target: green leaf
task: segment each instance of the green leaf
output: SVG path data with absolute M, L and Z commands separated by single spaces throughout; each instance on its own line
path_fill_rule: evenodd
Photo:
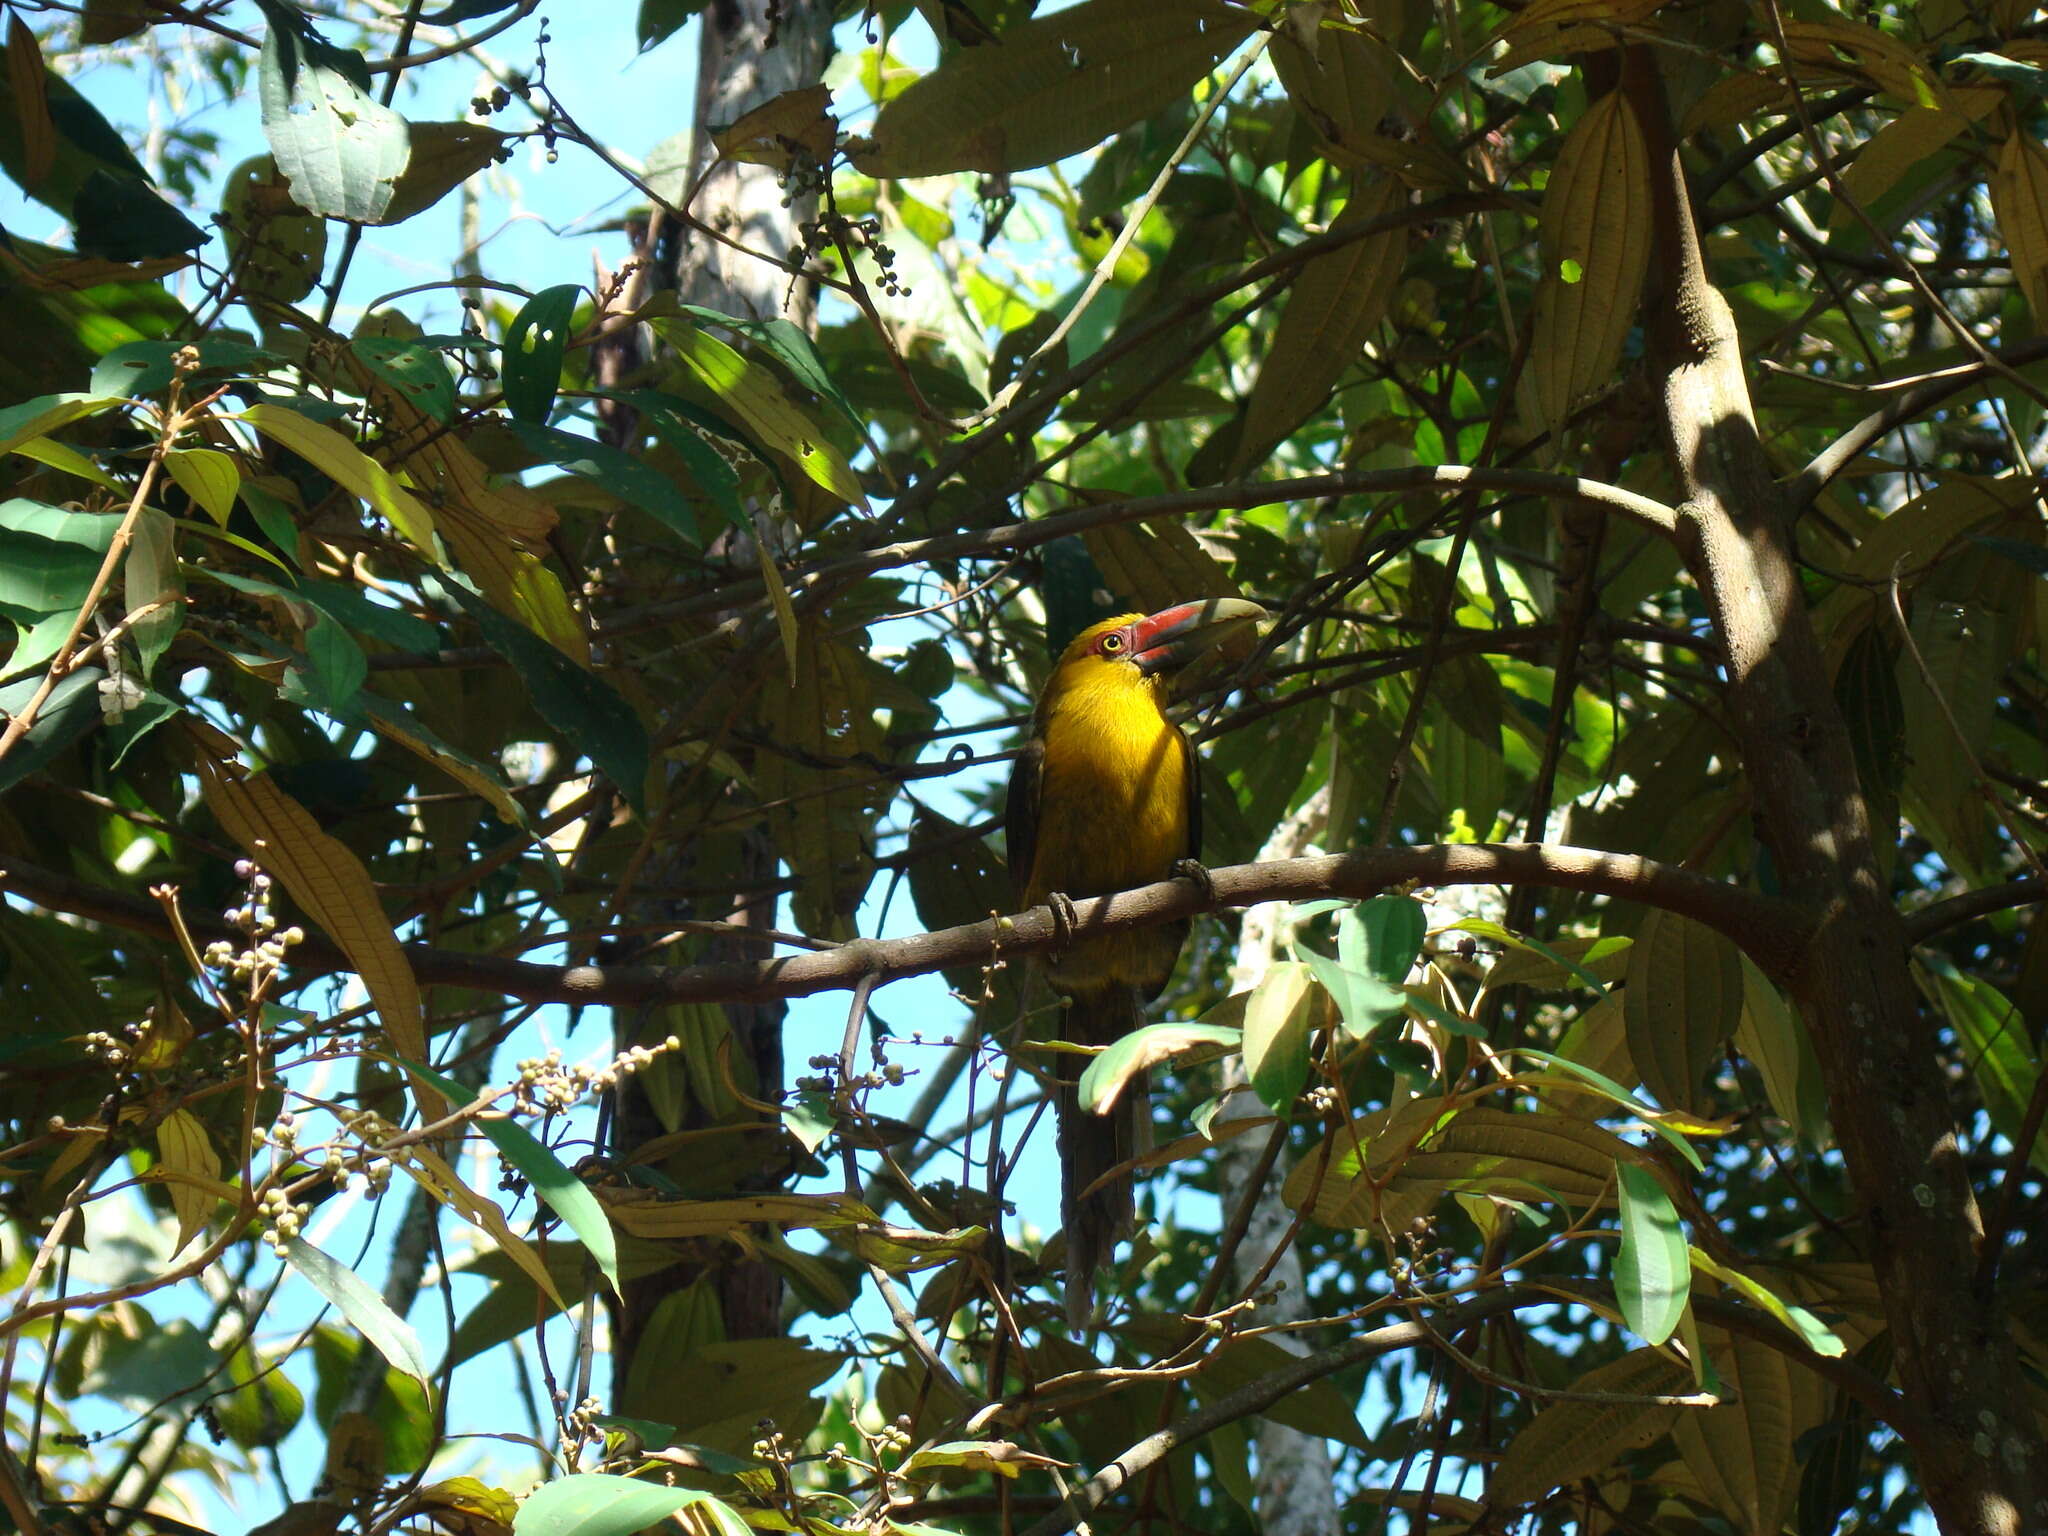
M 286 1242 L 288 1260 L 333 1304 L 367 1341 L 395 1368 L 427 1386 L 431 1380 L 415 1332 L 352 1270 L 302 1239 L 294 1237 Z
M 1375 977 L 1304 948 L 1296 949 L 1299 960 L 1305 963 L 1336 1004 L 1347 1035 L 1360 1042 L 1370 1037 L 1379 1025 L 1406 1012 L 1411 1000 L 1406 992 Z
M 509 1163 L 528 1180 L 536 1196 L 557 1213 L 581 1242 L 617 1295 L 620 1285 L 616 1244 L 610 1220 L 589 1188 L 525 1127 L 512 1119 L 485 1117 L 475 1123 Z M 400 1060 L 405 1069 L 437 1090 L 458 1108 L 476 1097 L 457 1082 L 412 1061 Z
M 327 221 L 300 209 L 272 155 L 249 157 L 228 174 L 219 221 L 242 298 L 261 314 L 302 301 L 317 287 L 324 269 L 327 249 Z
M 369 1416 L 381 1441 L 387 1471 L 402 1474 L 423 1468 L 437 1447 L 433 1407 L 428 1388 L 407 1374 L 386 1370 L 381 1388 L 369 1408 Z M 312 1416 L 315 1424 L 331 1424 L 368 1348 L 356 1334 L 339 1326 L 322 1324 L 313 1329 L 313 1355 L 316 1377 Z
M 1160 1062 L 1200 1052 L 1204 1058 L 1240 1046 L 1243 1032 L 1227 1026 L 1191 1023 L 1147 1025 L 1125 1035 L 1096 1054 L 1079 1079 L 1078 1090 L 1081 1107 L 1090 1114 L 1106 1113 L 1133 1077 Z
M 512 1526 L 515 1536 L 628 1536 L 661 1523 L 683 1508 L 706 1503 L 724 1509 L 710 1494 L 630 1478 L 588 1473 L 572 1475 L 544 1484 L 522 1501 Z
M 836 1129 L 837 1123 L 827 1096 L 813 1090 L 804 1090 L 784 1105 L 781 1112 L 782 1124 L 807 1152 L 815 1152 Z
M 119 390 L 107 391 L 96 389 L 93 393 L 48 395 L 25 401 L 0 411 L 0 455 L 11 453 L 21 446 L 75 421 L 102 411 L 123 401 L 125 393 Z
M 120 515 L 71 512 L 19 498 L 0 503 L 0 613 L 27 623 L 56 612 L 76 614 L 87 598 L 122 519 Z
M 244 480 L 238 490 L 238 496 L 266 538 L 294 564 L 298 562 L 298 529 L 289 506 L 277 496 L 250 481 Z
M 2018 1008 L 1992 983 L 1960 973 L 1943 960 L 1929 959 L 1923 974 L 1932 977 L 1932 989 L 1963 1049 L 1964 1062 L 1975 1081 L 1992 1124 L 2008 1141 L 2015 1141 L 2023 1126 L 2040 1070 L 2029 1041 L 2027 1023 Z M 2039 1171 L 2048 1172 L 2048 1129 L 2027 1150 L 2030 1163 Z
M 278 165 L 288 179 L 294 200 L 309 213 L 365 224 L 382 222 L 410 155 L 408 125 L 400 114 L 375 98 L 362 54 L 328 43 L 299 12 L 282 0 L 257 0 L 268 22 L 259 65 L 259 93 L 263 129 Z
M 651 390 L 610 392 L 611 396 L 640 409 L 663 444 L 680 457 L 693 480 L 732 528 L 746 528 L 747 516 L 738 491 L 738 477 L 730 462 L 701 435 L 700 428 L 732 440 L 734 430 L 676 397 Z M 748 452 L 758 455 L 758 450 L 748 443 Z
M 709 0 L 641 0 L 636 30 L 639 51 L 644 53 L 657 46 L 680 29 L 707 4 Z
M 654 516 L 694 547 L 700 543 L 695 511 L 682 491 L 668 478 L 642 460 L 612 445 L 534 422 L 513 419 L 504 423 L 534 456 L 597 484 Z
M 1690 1270 L 1687 1247 L 1675 1207 L 1652 1172 L 1634 1163 L 1617 1163 L 1622 1239 L 1612 1272 L 1618 1301 L 1628 1326 L 1651 1345 L 1661 1345 L 1674 1333 L 1688 1303 Z
M 345 716 L 351 708 L 368 674 L 367 658 L 353 636 L 329 614 L 316 608 L 302 633 L 311 687 L 309 691 L 315 706 L 332 715 Z
M 418 409 L 441 423 L 453 422 L 457 404 L 456 387 L 439 350 L 428 337 L 407 338 L 367 335 L 354 338 L 347 344 L 370 371 Z
M 199 366 L 187 380 L 258 377 L 284 362 L 277 354 L 249 344 L 203 337 L 193 342 L 149 339 L 128 342 L 103 355 L 92 371 L 91 393 L 114 399 L 153 397 L 162 393 L 176 375 L 173 359 L 188 345 L 199 354 Z
M 297 1425 L 305 1410 L 304 1394 L 281 1367 L 281 1358 L 268 1356 L 260 1362 L 247 1347 L 237 1351 L 229 1363 L 228 1378 L 234 1389 L 214 1403 L 214 1412 L 222 1432 L 244 1450 L 276 1445 Z
M 1422 904 L 1410 897 L 1385 894 L 1362 903 L 1342 917 L 1339 924 L 1339 962 L 1395 986 L 1402 984 L 1420 953 L 1427 930 L 1427 914 Z
M 2037 95 L 2048 95 L 2048 71 L 2038 65 L 2026 63 L 1994 52 L 1974 51 L 1956 55 L 1951 63 L 1972 66 L 2005 85 Z
M 1319 993 L 1314 971 L 1297 961 L 1273 964 L 1251 993 L 1245 1005 L 1243 1045 L 1247 1075 L 1257 1096 L 1276 1116 L 1289 1116 L 1307 1080 L 1310 1062 L 1309 1047 Z
M 1207 0 L 1086 0 L 1078 5 L 1007 26 L 990 45 L 957 49 L 882 108 L 867 144 L 850 146 L 857 169 L 877 178 L 910 178 L 958 171 L 1003 172 L 1042 166 L 1082 152 L 1185 97 L 1206 74 L 1250 33 L 1251 14 Z
M 444 594 L 479 624 L 485 642 L 511 662 L 544 720 L 612 782 L 636 809 L 643 804 L 651 749 L 645 728 L 631 706 L 605 681 L 582 668 L 528 628 L 500 612 L 457 577 L 444 574 L 422 582 L 429 595 Z
M 145 179 L 95 168 L 78 192 L 73 207 L 74 237 L 78 252 L 115 261 L 131 262 L 175 255 L 205 244 L 209 236 L 162 197 Z
M 502 351 L 503 388 L 507 409 L 519 420 L 545 425 L 557 394 L 576 304 L 582 291 L 578 285 L 566 284 L 546 288 L 526 303 L 508 327 Z
M 448 4 L 435 11 L 421 15 L 420 21 L 430 25 L 446 27 L 496 14 L 512 8 L 520 0 L 451 0 Z
M 45 700 L 27 734 L 0 761 L 0 793 L 5 791 L 40 769 L 102 721 L 98 698 L 98 683 L 105 674 L 97 668 L 84 667 L 65 675 Z M 26 707 L 42 680 L 40 673 L 0 689 L 0 718 L 10 718 Z
M 1813 1314 L 1802 1307 L 1785 1302 L 1746 1273 L 1723 1265 L 1696 1247 L 1689 1247 L 1688 1258 L 1693 1267 L 1713 1276 L 1741 1294 L 1797 1334 L 1819 1355 L 1836 1358 L 1847 1352 L 1842 1340 Z

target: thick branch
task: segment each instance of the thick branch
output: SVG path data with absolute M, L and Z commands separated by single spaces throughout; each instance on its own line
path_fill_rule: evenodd
M 2037 880 L 2016 880 L 1967 891 L 1939 901 L 1906 916 L 1903 921 L 1907 942 L 1913 945 L 1924 943 L 1948 930 L 1992 913 L 2038 903 L 2048 898 L 2048 886 Z
M 1860 455 L 1891 432 L 1916 419 L 1949 398 L 1977 386 L 1993 369 L 1989 364 L 1975 363 L 1944 370 L 1897 392 L 1879 408 L 1844 432 L 1813 458 L 1785 488 L 1786 502 L 1794 517 L 1812 503 L 1825 486 Z M 2037 337 L 2004 349 L 1998 356 L 2009 369 L 2024 366 L 2048 356 L 2048 337 Z
M 1331 897 L 1363 899 L 1400 885 L 1538 884 L 1652 904 L 1689 916 L 1727 935 L 1773 977 L 1790 976 L 1809 935 L 1810 920 L 1798 907 L 1641 856 L 1543 844 L 1478 844 L 1390 848 L 1222 868 L 1211 872 L 1216 900 L 1207 903 L 1191 881 L 1171 880 L 1075 903 L 1078 937 L 1150 926 L 1217 908 Z M 535 1002 L 620 1005 L 771 1001 L 854 987 L 865 976 L 880 982 L 1051 950 L 1058 936 L 1048 907 L 1014 916 L 887 940 L 858 940 L 817 953 L 686 967 L 551 965 L 409 945 L 405 951 L 421 984 L 460 986 Z M 0 875 L 0 888 L 45 907 L 153 934 L 167 934 L 161 911 L 153 904 L 13 861 Z M 293 952 L 298 965 L 317 971 L 349 968 L 339 948 L 317 934 Z M 229 936 L 194 913 L 191 928 L 201 938 Z

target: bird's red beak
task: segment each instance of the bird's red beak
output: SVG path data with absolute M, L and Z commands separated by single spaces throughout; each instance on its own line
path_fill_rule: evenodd
M 1225 641 L 1246 633 L 1255 622 L 1268 616 L 1261 606 L 1242 599 L 1216 598 L 1172 606 L 1145 617 L 1132 626 L 1131 658 L 1146 675 L 1176 671 Z

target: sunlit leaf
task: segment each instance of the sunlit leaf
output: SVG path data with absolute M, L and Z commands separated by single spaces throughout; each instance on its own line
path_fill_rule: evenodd
M 415 1333 L 355 1271 L 296 1236 L 286 1241 L 288 1259 L 392 1366 L 426 1386 L 431 1380 Z
M 1674 1206 L 1655 1176 L 1638 1164 L 1622 1163 L 1616 1166 L 1622 1239 L 1614 1261 L 1613 1273 L 1617 1299 L 1631 1329 L 1651 1345 L 1662 1345 L 1676 1329 L 1688 1303 L 1690 1275 L 1686 1241 Z

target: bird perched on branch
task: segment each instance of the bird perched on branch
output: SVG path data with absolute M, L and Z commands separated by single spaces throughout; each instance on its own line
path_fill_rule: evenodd
M 1172 606 L 1152 615 L 1124 614 L 1099 622 L 1073 638 L 1053 670 L 1035 710 L 1033 734 L 1017 760 L 1009 786 L 1006 820 L 1010 868 L 1022 906 L 1051 905 L 1068 938 L 1044 965 L 1051 987 L 1068 1000 L 1060 1035 L 1070 1042 L 1107 1045 L 1141 1025 L 1143 1007 L 1168 984 L 1190 925 L 1182 921 L 1093 938 L 1074 933 L 1071 897 L 1101 895 L 1183 874 L 1207 884 L 1199 859 L 1201 832 L 1199 785 L 1192 747 L 1166 713 L 1171 675 L 1266 615 L 1257 605 L 1238 599 L 1212 599 Z M 1062 1064 L 1058 1119 L 1069 1319 L 1078 1330 L 1092 1308 L 1094 1271 L 1133 1224 L 1131 1172 L 1104 1176 L 1138 1154 L 1138 1131 L 1146 1111 L 1143 1092 L 1121 1094 L 1106 1117 L 1083 1112 L 1075 1092 L 1078 1068 Z

